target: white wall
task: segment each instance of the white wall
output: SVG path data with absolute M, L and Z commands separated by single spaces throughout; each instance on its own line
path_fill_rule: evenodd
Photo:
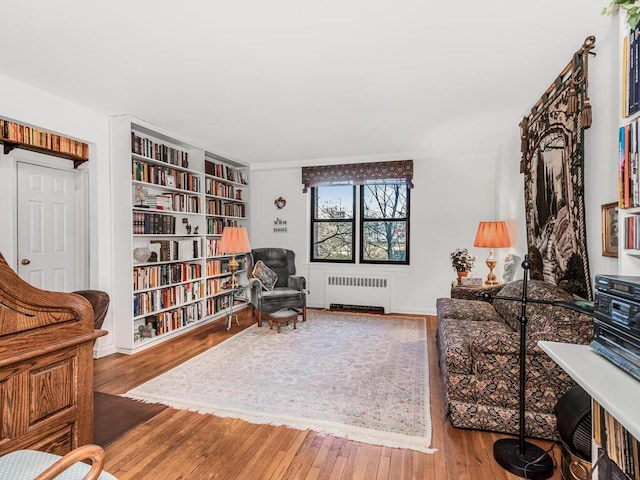
M 522 116 L 512 119 L 513 131 L 509 140 L 495 145 L 494 152 L 465 155 L 456 153 L 414 156 L 415 186 L 411 193 L 411 265 L 406 267 L 350 266 L 326 266 L 308 263 L 308 199 L 301 192 L 300 167 L 256 166 L 252 169 L 251 236 L 252 246 L 282 246 L 296 251 L 298 272 L 306 275 L 310 285 L 309 305 L 323 306 L 323 281 L 326 270 L 377 274 L 383 272 L 390 274 L 393 280 L 391 309 L 395 312 L 434 313 L 436 298 L 449 295 L 450 282 L 455 276 L 449 264 L 449 253 L 455 248 L 466 247 L 479 258 L 472 275 L 486 277 L 488 271 L 483 261 L 489 252 L 472 246 L 478 222 L 482 220 L 505 220 L 508 224 L 513 246 L 495 253 L 500 262 L 495 272 L 501 278 L 504 256 L 509 252 L 523 257 L 527 249 L 524 208 L 524 177 L 519 171 L 520 154 L 519 122 Z M 585 202 L 588 251 L 592 276 L 597 273 L 617 273 L 618 260 L 602 256 L 600 205 L 617 200 L 617 135 L 619 94 L 618 89 L 617 18 L 613 17 L 605 30 L 596 34 L 596 56 L 591 56 L 589 65 L 590 97 L 593 108 L 593 126 L 585 132 Z M 288 220 L 288 233 L 272 233 L 272 222 L 277 217 Z M 286 209 L 278 211 L 272 203 L 280 195 L 288 200 Z M 532 106 L 544 91 L 545 85 L 540 92 L 531 92 Z M 482 121 L 474 124 L 476 136 L 482 136 Z M 356 161 L 375 161 L 399 159 L 375 157 Z M 342 163 L 353 163 L 352 159 L 345 158 Z M 516 275 L 521 276 L 521 268 Z
M 414 158 L 414 188 L 411 192 L 410 253 L 411 266 L 336 265 L 309 263 L 309 203 L 308 194 L 302 194 L 301 167 L 254 166 L 251 171 L 251 247 L 285 247 L 295 251 L 298 273 L 305 275 L 308 282 L 308 302 L 310 306 L 324 306 L 323 284 L 325 272 L 344 272 L 375 275 L 383 273 L 392 276 L 391 311 L 402 313 L 435 313 L 435 298 L 449 295 L 451 282 L 456 276 L 451 268 L 449 254 L 454 248 L 467 247 L 481 259 L 486 258 L 488 252 L 483 249 L 474 249 L 472 245 L 479 220 L 493 219 L 495 208 L 494 155 L 480 155 L 440 158 Z M 287 220 L 287 233 L 273 233 L 273 223 L 276 218 Z M 485 277 L 488 271 L 481 260 L 476 265 L 475 274 Z M 287 200 L 287 206 L 280 211 L 275 207 L 274 200 L 281 196 Z M 352 163 L 353 159 L 346 158 L 342 163 Z M 358 161 L 368 161 L 359 157 Z
M 618 41 L 618 17 L 611 17 L 608 28 L 596 35 L 596 49 L 597 55 L 589 59 L 589 93 L 593 109 L 593 123 L 590 129 L 585 131 L 585 208 L 588 252 L 592 277 L 596 274 L 614 274 L 619 272 L 617 259 L 602 256 L 602 238 L 601 205 L 617 201 L 618 148 L 617 144 L 620 108 Z
M 78 139 L 90 144 L 90 160 L 80 167 L 88 170 L 89 178 L 89 260 L 90 264 L 89 283 L 86 287 L 110 292 L 113 280 L 111 265 L 111 210 L 109 174 L 108 120 L 105 116 L 0 74 L 0 115 L 5 118 Z M 0 202 L 3 206 L 0 215 L 3 227 L 0 233 L 0 249 L 10 265 L 16 265 L 16 254 L 15 181 L 16 177 L 15 164 L 2 161 L 4 155 L 0 152 Z M 110 337 L 101 337 L 96 344 L 97 351 L 110 351 L 112 343 Z M 112 329 L 112 321 L 109 315 L 105 320 L 103 328 L 108 330 Z

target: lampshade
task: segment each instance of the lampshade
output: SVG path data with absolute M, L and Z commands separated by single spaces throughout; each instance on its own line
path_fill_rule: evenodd
M 488 222 L 480 222 L 478 228 L 474 244 L 475 247 L 493 248 L 503 248 L 510 247 L 511 245 L 506 224 L 504 221 L 490 221 Z
M 224 227 L 219 247 L 219 254 L 231 254 L 246 253 L 250 251 L 251 249 L 247 231 L 245 227 Z

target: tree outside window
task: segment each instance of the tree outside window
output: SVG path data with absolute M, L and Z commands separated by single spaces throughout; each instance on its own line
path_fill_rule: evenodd
M 359 263 L 409 264 L 409 190 L 406 184 L 380 181 L 380 183 L 359 186 L 360 202 L 357 223 L 354 215 L 356 187 L 351 185 L 335 185 L 312 187 L 312 202 L 311 261 L 322 262 L 355 262 L 355 240 L 356 224 L 360 250 Z
M 361 230 L 360 255 L 360 263 L 392 263 L 409 264 L 408 235 L 409 203 L 409 190 L 405 184 L 391 183 L 371 184 L 360 186 L 361 200 L 360 232 Z

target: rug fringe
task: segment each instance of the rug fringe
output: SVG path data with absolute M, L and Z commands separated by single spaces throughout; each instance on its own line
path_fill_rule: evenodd
M 237 419 L 255 424 L 266 424 L 276 426 L 283 426 L 299 430 L 311 430 L 355 441 L 395 448 L 409 449 L 431 454 L 438 450 L 430 447 L 431 434 L 430 429 L 424 437 L 412 436 L 388 432 L 384 432 L 325 421 L 287 416 L 275 417 L 271 415 L 267 417 L 257 412 L 251 412 L 206 406 L 190 404 L 170 399 L 156 399 L 148 396 L 142 397 L 129 392 L 121 395 L 145 403 L 166 405 L 172 408 L 191 411 L 197 413 L 214 415 L 220 417 Z

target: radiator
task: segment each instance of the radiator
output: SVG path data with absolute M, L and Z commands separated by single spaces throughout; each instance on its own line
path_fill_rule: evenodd
M 329 309 L 332 304 L 337 305 L 367 307 L 379 307 L 383 308 L 385 313 L 390 313 L 390 278 L 383 276 L 351 275 L 336 274 L 327 274 L 325 285 L 325 309 Z

